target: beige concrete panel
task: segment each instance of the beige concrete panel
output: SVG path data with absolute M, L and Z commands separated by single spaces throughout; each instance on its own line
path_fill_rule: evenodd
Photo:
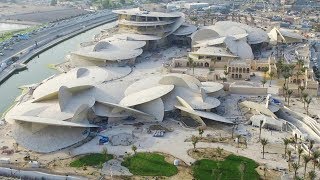
M 182 87 L 178 87 L 176 86 L 171 92 L 161 97 L 162 101 L 163 100 L 165 108 L 165 111 L 170 111 L 176 108 L 174 107 L 177 103 L 177 101 L 176 97 L 178 96 L 184 99 L 189 102 L 196 100 L 194 99 L 199 99 L 201 100 L 202 98 L 200 93 L 197 93 L 193 91 L 189 88 Z
M 205 90 L 206 93 L 211 93 L 219 91 L 222 89 L 223 89 L 223 85 L 221 83 L 215 82 L 204 82 L 200 83 L 202 84 L 201 88 Z
M 127 97 L 130 94 L 138 92 L 143 90 L 146 89 L 154 87 L 160 85 L 159 82 L 159 80 L 163 77 L 161 76 L 154 76 L 150 77 L 144 78 L 133 83 L 129 86 L 126 89 L 124 93 Z
M 62 121 L 53 119 L 37 117 L 29 116 L 13 116 L 11 117 L 17 121 L 20 121 L 33 123 L 37 123 L 46 125 L 59 126 L 79 127 L 97 127 L 99 126 L 91 124 L 77 123 L 65 121 Z
M 69 101 L 72 98 L 72 94 L 67 87 L 63 86 L 62 85 L 59 89 L 58 96 L 59 104 L 61 111 L 65 111 L 64 110 Z
M 154 87 L 137 92 L 124 97 L 120 102 L 119 104 L 123 106 L 128 106 L 128 107 L 137 105 L 145 103 L 153 100 L 163 96 L 167 94 L 173 90 L 174 86 L 175 85 L 160 85 L 155 87 Z
M 167 75 L 166 75 L 162 78 L 159 81 L 160 84 L 169 85 L 171 84 L 176 86 L 177 87 L 184 87 L 189 88 L 197 92 L 200 92 L 199 86 L 201 86 L 201 85 L 200 81 L 199 81 L 193 77 L 188 75 L 172 73 Z
M 35 133 L 47 127 L 48 127 L 48 125 L 36 123 L 31 123 L 31 129 L 32 133 Z
M 181 106 L 176 106 L 176 108 L 193 115 L 201 117 L 212 120 L 224 123 L 233 124 L 233 122 L 223 117 L 211 112 L 200 111 L 196 110 L 192 110 L 188 108 Z
M 163 121 L 164 113 L 164 105 L 162 100 L 160 99 L 162 98 L 157 98 L 157 99 L 150 101 L 146 103 L 135 106 L 136 109 L 141 111 L 145 112 L 154 116 L 156 121 Z
M 266 109 L 265 104 L 260 104 L 255 102 L 249 101 L 244 101 L 240 103 L 242 105 L 248 108 L 253 109 L 261 113 L 272 117 L 277 118 L 275 114 L 267 108 Z
M 144 116 L 153 117 L 153 116 L 149 114 L 135 109 L 120 105 L 121 104 L 116 104 L 108 102 L 98 102 L 106 106 L 112 107 L 113 108 L 111 112 L 111 113 L 116 114 L 118 114 L 120 118 L 121 117 L 122 117 L 121 115 L 124 114 L 129 116 L 130 115 L 137 115 Z M 115 114 L 114 116 L 116 116 Z

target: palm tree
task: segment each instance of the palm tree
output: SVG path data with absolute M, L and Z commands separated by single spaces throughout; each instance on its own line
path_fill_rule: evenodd
M 269 86 L 271 86 L 271 82 L 272 82 L 274 76 L 274 72 L 272 70 L 269 74 L 270 80 L 269 82 Z
M 285 154 L 284 153 L 285 157 L 286 158 L 287 151 L 287 147 L 290 142 L 290 140 L 286 138 L 283 138 L 283 142 L 285 146 L 285 152 L 284 150 Z
M 313 169 L 314 172 L 315 170 L 315 168 L 318 163 L 319 163 L 318 159 L 320 156 L 320 151 L 314 151 L 312 154 Z
M 303 74 L 301 71 L 302 70 L 298 70 L 295 75 L 296 75 L 296 82 L 298 86 L 299 84 L 300 81 L 298 81 L 299 77 Z
M 292 167 L 294 171 L 294 178 L 295 180 L 297 176 L 297 172 L 300 166 L 299 163 L 295 163 L 297 162 L 293 163 L 292 162 Z
M 309 142 L 308 148 L 309 150 L 309 156 L 310 156 L 313 146 L 315 142 L 315 141 L 311 139 Z
M 288 99 L 287 97 L 288 103 L 288 107 L 290 103 L 290 98 L 293 93 L 293 90 L 289 89 L 288 91 L 287 89 Z
M 194 150 L 196 149 L 196 144 L 198 143 L 199 139 L 198 137 L 193 135 L 191 139 Z
M 279 80 L 280 76 L 281 72 L 282 72 L 283 64 L 283 60 L 281 59 L 274 64 L 276 64 L 277 72 L 277 77 Z
M 195 64 L 194 60 L 192 58 L 188 58 L 188 62 L 189 68 L 192 68 L 193 69 L 193 73 L 194 75 L 194 70 Z
M 307 104 L 307 109 L 306 107 L 307 115 L 309 115 L 309 106 L 312 101 L 312 97 L 310 96 L 308 96 L 305 100 L 305 101 Z
M 261 133 L 263 121 L 264 120 L 260 120 L 259 127 L 259 142 L 261 138 Z
M 268 140 L 264 138 L 263 137 L 260 141 L 262 146 L 263 160 L 264 159 L 265 147 L 268 143 Z
M 295 149 L 296 150 L 298 138 L 297 134 L 295 133 L 294 137 Z
M 285 99 L 285 103 L 287 100 L 287 92 L 288 88 L 287 88 L 286 84 L 283 84 L 283 95 Z
M 305 86 L 299 86 L 298 89 L 300 89 L 300 93 L 299 96 L 300 94 L 300 98 L 302 101 L 302 96 L 304 89 L 305 91 Z
M 303 150 L 301 146 L 299 146 L 298 149 L 298 164 L 300 165 L 301 156 L 303 152 Z
M 239 149 L 240 141 L 240 140 L 242 136 L 240 134 L 238 135 L 237 136 L 237 140 L 238 138 L 237 143 L 237 145 Z
M 267 81 L 264 77 L 261 81 L 261 83 L 263 86 L 263 88 L 266 83 Z
M 306 100 L 308 96 L 308 94 L 306 93 L 302 93 L 302 98 L 304 105 L 304 109 L 306 109 L 305 104 L 306 104 Z
M 292 161 L 291 160 L 292 152 L 291 150 L 287 150 L 288 158 L 288 162 Z
M 308 171 L 308 176 L 310 180 L 314 180 L 316 178 L 316 174 L 314 170 L 309 172 Z
M 131 148 L 134 153 L 135 154 L 136 154 L 137 148 L 138 147 L 134 145 L 133 144 Z
M 304 165 L 304 176 L 305 178 L 307 167 L 308 162 L 312 159 L 308 156 L 306 154 L 305 156 L 304 154 L 303 159 L 305 164 Z

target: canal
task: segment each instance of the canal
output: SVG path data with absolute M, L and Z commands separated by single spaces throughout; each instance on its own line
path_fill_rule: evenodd
M 21 94 L 21 90 L 17 88 L 23 85 L 36 83 L 52 75 L 57 73 L 57 71 L 53 69 L 48 68 L 48 65 L 52 64 L 56 64 L 64 62 L 65 56 L 69 53 L 79 48 L 81 42 L 91 41 L 93 39 L 94 35 L 99 33 L 103 29 L 108 29 L 114 27 L 116 24 L 116 22 L 112 22 L 95 28 L 78 35 L 61 43 L 42 53 L 37 57 L 28 62 L 28 69 L 13 75 L 0 86 L 0 117 L 13 103 L 16 97 L 17 97 Z

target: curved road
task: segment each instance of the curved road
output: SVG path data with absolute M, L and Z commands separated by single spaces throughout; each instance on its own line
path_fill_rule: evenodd
M 35 53 L 45 46 L 60 38 L 68 38 L 68 35 L 75 33 L 79 33 L 85 31 L 98 24 L 106 23 L 116 18 L 116 15 L 109 11 L 102 11 L 98 13 L 89 14 L 54 23 L 49 24 L 49 25 L 33 35 L 27 40 L 20 40 L 20 42 L 16 42 L 11 46 L 14 50 L 5 50 L 5 55 L 0 58 L 0 64 L 3 63 L 12 64 L 11 58 L 16 56 L 20 59 L 15 63 L 22 63 L 27 61 L 28 57 L 25 57 L 31 55 Z M 3 82 L 4 79 L 11 74 L 14 68 L 13 65 L 9 66 L 0 73 L 0 82 Z M 36 45 L 35 41 L 37 43 L 37 47 Z

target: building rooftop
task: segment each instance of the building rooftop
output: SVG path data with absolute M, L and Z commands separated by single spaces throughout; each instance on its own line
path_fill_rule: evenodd
M 143 50 L 141 48 L 147 43 L 144 41 L 139 41 L 119 40 L 115 40 L 109 41 L 103 40 L 94 45 L 83 47 L 76 51 L 71 53 L 80 56 L 87 57 L 88 62 L 89 61 L 116 61 L 129 59 L 134 58 L 142 54 Z
M 143 10 L 138 9 L 140 8 L 134 8 L 132 9 L 127 9 L 115 10 L 111 11 L 117 14 L 134 15 L 138 16 L 153 17 L 168 17 L 166 18 L 173 17 L 181 17 L 181 14 L 179 13 L 171 13 L 155 12 Z
M 228 52 L 225 48 L 210 46 L 206 47 L 202 47 L 197 50 L 197 51 L 189 53 L 192 55 L 199 55 L 210 56 L 214 56 L 231 57 L 239 57 L 237 56 L 236 56 Z

